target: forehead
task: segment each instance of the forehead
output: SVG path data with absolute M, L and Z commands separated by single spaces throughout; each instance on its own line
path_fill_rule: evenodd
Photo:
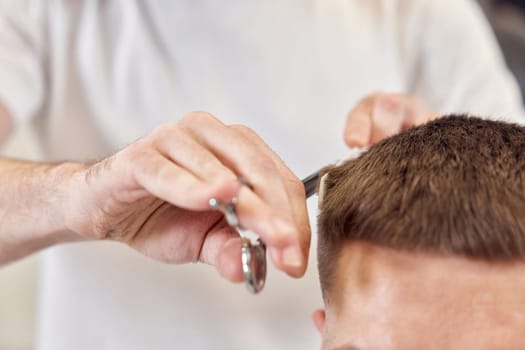
M 401 252 L 364 243 L 353 242 L 345 246 L 337 264 L 334 284 L 326 304 L 327 312 L 326 337 L 329 349 L 413 349 L 420 348 L 431 349 L 433 344 L 436 349 L 474 347 L 478 349 L 490 348 L 491 341 L 495 347 L 503 339 L 525 348 L 521 336 L 525 330 L 525 263 L 490 263 L 473 261 L 462 258 L 437 256 Z

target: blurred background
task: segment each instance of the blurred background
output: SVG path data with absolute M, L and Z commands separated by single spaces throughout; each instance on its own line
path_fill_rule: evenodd
M 525 0 L 481 0 L 480 2 L 492 26 L 497 37 L 509 67 L 517 78 L 521 88 L 522 96 L 524 96 L 525 86 Z
M 33 256 L 22 261 L 0 268 L 0 349 L 19 350 L 33 349 L 33 342 L 35 326 L 36 300 L 36 289 L 38 282 L 38 256 Z M 480 1 L 499 41 L 510 69 L 514 72 L 520 84 L 522 91 L 525 91 L 525 0 L 482 0 Z M 5 156 L 20 157 L 27 159 L 39 159 L 39 154 L 32 140 L 31 132 L 28 128 L 22 127 L 16 133 L 9 143 L 0 149 L 0 153 Z

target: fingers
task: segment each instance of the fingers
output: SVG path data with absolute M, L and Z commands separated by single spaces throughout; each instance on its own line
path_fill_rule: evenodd
M 220 275 L 233 282 L 242 281 L 243 277 L 240 253 L 241 255 L 240 237 L 237 231 L 226 223 L 221 213 L 213 211 L 202 212 L 190 211 L 175 207 L 168 203 L 164 202 L 148 216 L 149 220 L 142 224 L 139 231 L 127 241 L 129 245 L 151 258 L 168 263 L 175 263 L 202 262 L 216 266 Z
M 295 277 L 299 277 L 303 275 L 306 269 L 311 237 L 311 232 L 305 197 L 304 187 L 301 181 L 297 178 L 277 155 L 266 145 L 262 139 L 251 130 L 242 126 L 232 126 L 260 147 L 261 151 L 265 153 L 274 161 L 283 181 L 291 208 L 293 217 L 297 227 L 299 229 L 298 234 L 291 242 L 289 246 L 283 249 L 270 247 L 270 254 L 277 267 Z M 240 200 L 240 204 L 245 203 Z
M 270 148 L 254 133 L 240 127 L 227 127 L 216 119 L 207 115 L 202 115 L 189 121 L 183 121 L 182 126 L 225 164 L 241 177 L 248 179 L 253 188 L 253 192 L 243 188 L 239 191 L 237 211 L 243 226 L 259 234 L 268 247 L 282 253 L 272 255 L 277 267 L 293 276 L 301 276 L 305 270 L 310 237 L 310 231 L 307 219 L 306 204 L 298 204 L 305 201 L 304 192 L 298 192 L 297 188 L 302 186 L 299 180 L 291 176 L 289 172 Z M 291 183 L 296 187 L 292 197 L 290 194 Z
M 176 124 L 168 124 L 157 129 L 154 138 L 154 144 L 161 153 L 178 165 L 191 173 L 201 180 L 206 181 L 214 180 L 219 181 L 229 181 L 238 179 L 235 173 L 227 167 L 211 152 L 200 144 L 182 128 Z
M 403 96 L 396 94 L 378 94 L 372 106 L 371 115 L 372 124 L 371 143 L 374 144 L 385 138 L 392 136 L 402 130 L 403 123 L 412 117 L 409 113 L 409 101 Z
M 237 129 L 226 126 L 214 117 L 204 114 L 192 117 L 191 121 L 183 120 L 180 124 L 196 139 L 216 156 L 239 176 L 248 179 L 253 187 L 255 193 L 274 209 L 275 217 L 287 222 L 293 227 L 294 225 L 293 218 L 285 187 L 279 172 L 273 159 L 265 152 L 251 139 L 246 138 Z
M 369 146 L 385 138 L 393 135 L 401 131 L 426 122 L 437 116 L 429 111 L 422 101 L 415 97 L 401 94 L 375 93 L 361 100 L 355 108 L 348 114 L 344 132 L 344 139 L 348 146 L 353 147 L 364 147 Z
M 303 275 L 306 268 L 310 239 L 310 230 L 306 207 L 304 191 L 302 184 L 266 144 L 251 130 L 238 126 L 227 126 L 207 113 L 193 113 L 177 124 L 167 125 L 158 128 L 150 135 L 127 149 L 123 168 L 133 165 L 133 177 L 138 185 L 149 193 L 178 207 L 190 210 L 203 211 L 209 209 L 209 198 L 216 198 L 223 201 L 229 201 L 234 197 L 238 198 L 237 212 L 242 225 L 258 234 L 266 244 L 276 266 L 290 275 L 297 277 Z M 228 268 L 228 260 L 222 260 L 220 271 L 227 275 L 236 276 Z M 252 191 L 239 185 L 237 178 L 246 178 L 253 187 Z M 219 261 L 217 257 L 205 259 L 209 261 Z
M 145 152 L 135 159 L 136 165 L 133 172 L 136 182 L 151 194 L 176 206 L 182 208 L 194 210 L 206 210 L 210 208 L 208 202 L 211 197 L 231 199 L 238 192 L 239 184 L 234 178 L 228 181 L 222 180 L 217 181 L 213 179 L 205 180 L 200 179 L 186 169 L 179 166 L 159 153 L 151 150 Z
M 244 278 L 241 262 L 241 245 L 242 245 L 240 237 L 237 235 L 228 239 L 227 239 L 221 247 L 220 251 L 214 264 L 216 268 L 220 275 L 230 281 L 235 282 L 242 282 Z
M 220 275 L 230 281 L 235 282 L 242 282 L 244 279 L 241 260 L 241 239 L 238 233 L 233 229 L 224 225 L 218 230 L 207 234 L 202 246 L 199 261 L 215 266 Z
M 258 207 L 263 207 L 258 202 L 262 200 L 250 190 L 243 188 L 239 194 L 239 200 L 238 211 L 240 216 L 244 218 L 244 225 L 259 235 L 268 247 L 270 256 L 276 267 L 294 277 L 299 277 L 303 275 L 306 267 L 307 259 L 305 255 L 305 249 L 301 244 L 301 234 L 309 237 L 309 233 L 298 233 L 290 236 L 291 231 L 287 223 L 277 220 L 272 220 L 270 212 L 258 212 Z M 283 245 L 282 242 L 288 242 Z

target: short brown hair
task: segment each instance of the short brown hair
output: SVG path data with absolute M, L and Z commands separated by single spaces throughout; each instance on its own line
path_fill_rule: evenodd
M 318 260 L 322 290 L 326 297 L 341 247 L 347 242 L 357 240 L 401 250 L 462 256 L 475 259 L 504 261 L 525 258 L 525 128 L 517 125 L 465 116 L 448 116 L 398 134 L 375 145 L 358 158 L 330 170 L 326 180 L 326 189 L 318 221 Z

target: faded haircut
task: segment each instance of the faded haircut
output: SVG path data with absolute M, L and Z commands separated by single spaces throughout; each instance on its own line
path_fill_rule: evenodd
M 340 251 L 345 244 L 352 241 L 360 241 L 404 251 L 434 253 L 447 256 L 451 255 L 487 261 L 523 260 L 525 256 L 525 128 L 514 124 L 485 120 L 473 117 L 451 115 L 406 131 L 384 140 L 359 157 L 329 170 L 325 183 L 326 189 L 318 221 L 318 256 L 321 285 L 325 297 L 330 288 Z

